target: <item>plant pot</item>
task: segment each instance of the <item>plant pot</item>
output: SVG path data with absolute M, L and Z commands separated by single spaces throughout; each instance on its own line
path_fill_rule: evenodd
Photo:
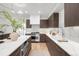
M 17 40 L 19 36 L 16 32 L 12 32 L 10 35 L 10 37 L 12 41 L 16 41 Z

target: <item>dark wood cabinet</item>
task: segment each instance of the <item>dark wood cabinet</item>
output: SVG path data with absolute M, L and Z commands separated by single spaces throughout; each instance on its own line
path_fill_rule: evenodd
M 30 43 L 27 47 L 26 53 L 25 56 L 28 56 L 31 49 L 31 45 Z
M 31 39 L 30 38 L 26 41 L 18 48 L 11 54 L 9 55 L 12 56 L 28 56 L 31 49 Z M 23 49 L 23 51 L 20 50 Z M 25 46 L 26 45 L 28 46 Z
M 26 20 L 26 28 L 31 28 L 30 20 L 28 20 L 30 19 Z
M 30 38 L 26 41 L 28 42 L 28 46 L 26 48 L 26 52 L 25 56 L 28 56 L 31 49 L 31 38 Z
M 70 55 L 66 52 L 60 47 L 52 40 L 47 36 L 46 37 L 46 43 L 51 56 L 68 56 Z
M 53 28 L 58 27 L 59 23 L 59 13 L 53 13 L 48 19 L 48 26 L 49 28 Z
M 48 19 L 41 19 L 40 22 L 40 28 L 48 28 Z M 32 25 L 30 24 L 30 20 L 26 20 L 26 28 L 31 28 Z
M 40 28 L 48 28 L 48 19 L 41 19 L 40 22 Z
M 0 39 L 4 39 L 9 37 L 10 33 L 6 34 L 4 34 L 0 35 Z
M 44 34 L 40 34 L 40 42 L 46 42 L 46 35 Z
M 40 28 L 51 28 L 58 27 L 59 23 L 59 13 L 54 13 L 47 19 L 40 19 Z M 26 21 L 26 28 L 31 28 L 32 24 L 31 26 L 30 21 L 29 19 L 27 20 Z
M 65 20 L 65 27 L 74 26 L 79 26 L 79 3 L 66 3 L 64 4 L 64 8 Z
M 10 56 L 20 56 L 21 49 L 20 48 L 20 47 L 16 49 Z

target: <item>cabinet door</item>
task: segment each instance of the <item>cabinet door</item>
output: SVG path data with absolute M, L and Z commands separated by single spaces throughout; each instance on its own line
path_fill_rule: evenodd
M 26 44 L 27 42 L 28 44 L 26 48 L 26 50 L 25 53 L 26 51 L 25 56 L 28 56 L 31 49 L 31 37 L 27 40 Z
M 40 20 L 40 28 L 48 28 L 48 20 L 47 19 L 43 20 L 44 19 Z
M 54 56 L 54 48 L 52 48 L 53 45 L 51 43 L 51 39 L 50 38 L 46 36 L 46 44 L 48 48 L 49 52 L 51 56 Z
M 54 56 L 69 56 L 69 54 L 68 54 L 61 48 L 57 45 L 54 41 L 50 40 L 50 43 L 52 47 L 51 48 L 53 51 Z
M 20 48 L 17 49 L 17 50 L 13 52 L 10 56 L 20 56 Z
M 52 53 L 50 54 L 53 56 L 57 56 L 58 54 L 57 50 L 56 49 L 56 44 L 50 39 L 49 43 L 51 46 Z
M 31 49 L 31 45 L 30 43 L 27 47 L 26 54 L 24 55 L 28 56 Z
M 31 20 L 26 20 L 26 28 L 31 28 L 30 21 Z
M 40 42 L 46 42 L 46 35 L 44 34 L 40 34 Z
M 57 45 L 56 44 L 56 49 L 60 57 L 61 56 L 68 56 L 70 55 L 61 48 Z
M 58 13 L 54 13 L 48 18 L 49 22 L 49 26 L 50 28 L 54 27 L 58 27 L 59 19 L 59 14 Z
M 64 12 L 65 16 L 65 25 L 66 27 L 75 26 L 79 26 L 79 3 L 65 3 L 64 6 L 64 10 L 65 14 Z

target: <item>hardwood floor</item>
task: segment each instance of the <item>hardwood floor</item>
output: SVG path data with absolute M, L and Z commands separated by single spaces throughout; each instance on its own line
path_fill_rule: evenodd
M 32 43 L 32 48 L 29 54 L 29 56 L 50 56 L 50 54 L 46 45 L 46 43 Z

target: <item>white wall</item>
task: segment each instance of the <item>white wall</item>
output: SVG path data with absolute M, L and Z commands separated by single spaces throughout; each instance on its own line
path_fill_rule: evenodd
M 59 13 L 59 30 L 60 34 L 64 36 L 64 9 L 62 9 Z
M 64 27 L 64 9 L 62 9 L 59 13 L 59 27 L 61 27 L 59 28 Z

